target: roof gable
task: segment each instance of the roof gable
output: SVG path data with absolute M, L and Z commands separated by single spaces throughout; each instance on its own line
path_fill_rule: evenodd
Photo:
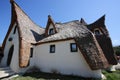
M 88 25 L 87 24 L 83 18 L 81 18 L 80 23 L 84 25 Z
M 54 32 L 57 33 L 56 27 L 54 22 L 50 15 L 48 15 L 48 19 L 45 31 L 45 35 L 48 36 L 49 36 L 48 32 L 49 34 L 49 28 L 51 24 L 53 27 Z
M 103 15 L 103 16 L 91 24 L 89 24 L 88 23 L 87 28 L 94 33 L 95 30 L 98 29 L 102 32 L 103 35 L 109 36 L 109 33 L 106 27 L 105 22 L 105 15 Z
M 90 29 L 102 27 L 105 27 L 105 15 L 103 15 L 103 16 L 94 22 L 90 24 L 89 24 L 86 26 Z
M 117 63 L 117 61 L 115 57 L 113 49 L 111 40 L 109 36 L 109 33 L 106 27 L 105 22 L 105 15 L 103 15 L 103 16 L 94 22 L 94 23 L 87 25 L 87 28 L 94 33 L 95 33 L 95 30 L 99 30 L 100 34 L 97 35 L 96 33 L 95 36 L 97 40 L 97 41 L 99 44 L 106 58 L 109 63 L 109 64 L 116 65 Z
M 14 10 L 16 15 L 16 20 L 20 29 L 20 33 L 22 38 L 25 40 L 26 40 L 31 43 L 32 42 L 36 42 L 39 40 L 36 38 L 41 37 L 42 38 L 41 34 L 42 36 L 44 32 L 44 29 L 35 24 L 26 14 L 13 0 L 12 5 L 14 6 Z

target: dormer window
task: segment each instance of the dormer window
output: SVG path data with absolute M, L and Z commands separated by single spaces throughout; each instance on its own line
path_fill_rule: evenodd
M 57 33 L 56 27 L 54 22 L 50 15 L 49 14 L 48 19 L 45 31 L 45 36 L 49 36 L 54 34 Z
M 101 35 L 102 34 L 100 30 L 101 29 L 95 29 L 94 32 L 95 35 Z
M 100 34 L 100 31 L 99 30 L 95 30 L 95 34 L 98 35 Z
M 49 30 L 49 35 L 55 34 L 54 33 L 54 29 L 52 28 L 50 29 Z

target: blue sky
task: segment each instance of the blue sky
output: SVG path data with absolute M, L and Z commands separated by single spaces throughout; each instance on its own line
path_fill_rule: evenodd
M 67 22 L 73 20 L 80 20 L 80 18 L 84 18 L 87 23 L 89 24 L 95 21 L 99 18 L 105 14 L 106 15 L 106 19 L 105 23 L 107 27 L 108 31 L 109 29 L 110 36 L 112 40 L 114 46 L 116 45 L 120 45 L 120 30 L 119 26 L 120 18 L 120 11 L 119 7 L 120 3 L 120 0 L 15 0 L 17 3 L 28 15 L 35 23 L 43 27 L 45 27 L 47 22 L 47 16 L 50 14 L 53 18 L 55 22 Z M 10 24 L 11 16 L 11 6 L 9 0 L 1 0 L 0 5 L 0 43 L 2 43 L 5 36 L 7 32 L 8 28 Z

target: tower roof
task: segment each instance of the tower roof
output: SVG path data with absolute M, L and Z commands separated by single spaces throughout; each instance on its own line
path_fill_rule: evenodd
M 28 40 L 26 41 L 32 43 L 33 42 L 37 42 L 40 38 L 41 37 L 40 34 L 41 36 L 44 32 L 44 29 L 34 23 L 28 15 L 20 8 L 14 0 L 11 1 L 13 12 L 11 13 L 15 14 L 15 16 L 13 15 L 15 17 L 18 24 L 19 30 L 20 28 L 20 33 L 21 37 L 25 40 Z

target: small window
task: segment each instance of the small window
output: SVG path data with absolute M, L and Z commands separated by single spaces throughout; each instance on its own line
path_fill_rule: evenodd
M 99 30 L 95 30 L 95 34 L 98 35 L 100 34 L 100 31 Z
M 78 50 L 77 51 L 77 47 L 76 43 L 72 43 L 70 44 L 71 52 L 77 52 Z
M 55 45 L 50 45 L 50 53 L 55 53 Z
M 12 41 L 14 39 L 11 37 L 10 36 L 9 41 Z
M 95 29 L 94 32 L 95 35 L 100 35 L 101 33 L 100 29 Z
M 16 30 L 17 26 L 15 26 L 13 34 L 17 33 L 16 32 Z
M 34 57 L 33 56 L 33 48 L 30 48 L 30 58 Z
M 54 29 L 52 27 L 49 31 L 49 35 L 55 34 L 54 33 Z

